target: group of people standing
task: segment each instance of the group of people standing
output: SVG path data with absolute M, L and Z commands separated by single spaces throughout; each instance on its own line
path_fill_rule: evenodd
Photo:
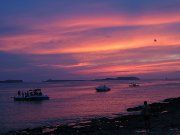
M 27 97 L 29 97 L 30 93 L 29 95 L 29 91 L 25 92 L 19 90 L 18 92 L 18 96 Z
M 26 91 L 27 92 L 21 91 L 19 89 L 18 93 L 18 96 L 26 97 L 33 96 L 41 96 L 42 94 L 41 90 L 39 89 L 34 89 L 36 90 L 32 90 Z

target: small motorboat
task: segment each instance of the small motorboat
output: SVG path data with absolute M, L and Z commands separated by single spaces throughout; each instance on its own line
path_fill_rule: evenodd
M 129 87 L 139 87 L 140 85 L 136 83 L 131 83 L 130 82 Z
M 99 86 L 95 88 L 97 92 L 106 92 L 112 90 L 110 88 L 105 85 L 101 86 Z
M 46 95 L 42 94 L 41 89 L 35 89 L 33 90 L 29 90 L 26 92 L 25 93 L 23 92 L 18 91 L 18 95 L 13 97 L 14 99 L 14 101 L 38 101 L 45 100 L 49 100 L 49 97 Z

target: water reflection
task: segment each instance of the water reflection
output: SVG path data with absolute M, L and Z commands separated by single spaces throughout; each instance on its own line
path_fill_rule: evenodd
M 180 81 L 140 81 L 141 86 L 136 88 L 129 88 L 129 81 L 111 81 L 103 82 L 87 81 L 85 82 L 74 82 L 52 83 L 27 83 L 15 85 L 14 84 L 4 85 L 0 85 L 0 116 L 2 116 L 0 123 L 0 132 L 9 130 L 22 128 L 33 127 L 52 123 L 67 122 L 71 120 L 85 117 L 105 115 L 109 116 L 116 113 L 123 112 L 129 107 L 134 105 L 141 104 L 145 100 L 151 102 L 170 97 L 175 97 L 180 95 Z M 34 102 L 14 102 L 11 97 L 17 94 L 17 90 L 27 90 L 31 88 L 42 88 L 43 92 L 49 96 L 50 100 L 46 101 Z M 97 93 L 94 87 L 105 84 L 108 85 L 112 90 L 108 92 L 104 93 Z

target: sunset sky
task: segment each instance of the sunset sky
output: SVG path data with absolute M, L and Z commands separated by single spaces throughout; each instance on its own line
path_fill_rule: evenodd
M 88 79 L 123 76 L 137 76 L 143 78 L 179 78 L 180 74 L 180 0 L 0 0 L 0 80 L 10 79 L 37 80 L 45 80 L 50 78 L 55 79 Z M 155 43 L 154 39 L 158 40 Z

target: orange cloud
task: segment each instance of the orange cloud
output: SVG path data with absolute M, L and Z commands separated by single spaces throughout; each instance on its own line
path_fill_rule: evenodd
M 93 16 L 87 17 L 81 16 L 65 20 L 61 20 L 55 19 L 54 21 L 43 24 L 38 24 L 31 27 L 44 30 L 42 31 L 29 34 L 24 33 L 23 35 L 5 36 L 0 38 L 2 44 L 0 47 L 1 51 L 19 52 L 23 53 L 40 54 L 47 54 L 70 53 L 77 53 L 92 52 L 109 51 L 127 49 L 133 48 L 137 48 L 145 46 L 157 45 L 161 46 L 172 45 L 176 45 L 180 43 L 179 33 L 174 33 L 162 24 L 180 22 L 180 17 L 178 13 L 173 13 L 169 14 L 167 13 L 165 14 L 155 14 L 139 16 L 118 15 L 114 14 L 110 16 Z M 125 31 L 120 29 L 119 31 L 115 30 L 105 33 L 101 32 L 100 34 L 96 35 L 100 30 L 104 28 L 119 27 L 126 27 L 129 26 L 137 26 L 137 29 L 133 30 L 129 29 Z M 154 38 L 158 38 L 158 42 L 156 43 L 153 42 Z M 89 35 L 89 31 L 94 31 L 93 33 Z M 168 16 L 171 16 L 170 20 Z
M 173 71 L 180 71 L 179 66 L 180 68 L 180 59 L 179 61 L 165 62 L 154 63 L 146 64 L 136 65 L 136 64 L 129 66 L 131 65 L 119 66 L 121 65 L 111 66 L 101 67 L 101 66 L 97 68 L 90 69 L 80 70 L 76 72 L 77 74 L 90 75 L 94 75 L 98 74 L 103 75 L 103 74 L 114 75 L 124 75 L 141 74 L 154 73 L 159 72 L 172 71 L 172 69 L 174 69 Z
M 92 35 L 89 37 L 82 34 L 78 34 L 74 36 L 66 36 L 62 34 L 58 35 L 57 36 L 58 33 L 43 34 L 25 35 L 17 35 L 19 36 L 1 38 L 1 42 L 5 45 L 0 48 L 3 51 L 11 51 L 24 53 L 45 54 L 71 53 L 97 52 L 102 51 L 109 51 L 126 49 L 143 47 L 146 46 L 159 45 L 157 46 L 176 45 L 180 43 L 180 41 L 179 34 L 174 33 L 173 35 L 171 34 L 166 33 L 167 31 L 166 29 L 163 35 L 163 29 L 159 29 L 161 30 L 160 32 L 155 30 L 154 33 L 156 34 L 152 34 L 152 32 L 148 33 L 147 33 L 144 28 L 143 30 L 137 30 L 133 31 L 129 30 L 129 33 L 126 32 L 122 37 L 117 34 L 123 35 L 122 34 L 124 33 L 112 32 L 111 35 L 113 37 L 107 38 L 102 36 L 104 35 L 98 35 L 97 37 Z M 154 42 L 154 37 L 155 39 L 157 35 L 157 38 L 158 36 L 157 43 Z
M 94 15 L 84 16 L 80 15 L 76 16 L 66 19 L 62 20 L 62 19 L 55 18 L 50 24 L 38 25 L 35 27 L 40 27 L 44 29 L 50 29 L 48 28 L 55 29 L 60 28 L 65 30 L 65 29 L 69 30 L 71 29 L 77 31 L 81 30 L 85 30 L 95 28 L 107 27 L 116 26 L 137 26 L 142 25 L 140 26 L 155 25 L 171 23 L 175 23 L 180 22 L 180 14 L 176 12 L 167 13 L 150 13 L 152 12 L 141 15 L 136 15 L 136 16 L 124 14 L 116 13 L 112 13 L 104 15 Z M 169 16 L 171 16 L 170 20 L 169 17 Z
M 66 65 L 60 64 L 45 64 L 37 65 L 35 66 L 43 67 L 47 67 L 50 68 L 48 67 L 55 69 L 65 68 L 64 69 L 72 68 L 70 69 L 74 68 L 78 68 L 82 67 L 80 68 L 85 67 L 92 65 L 89 63 L 78 63 L 76 64 L 71 64 L 67 65 L 66 63 Z
M 74 73 L 81 74 L 117 74 L 121 73 L 126 75 L 127 74 L 147 73 L 159 71 L 169 71 L 173 68 L 178 69 L 179 63 L 177 57 L 175 62 L 170 61 L 176 59 L 173 57 L 169 57 L 173 55 L 167 55 L 167 57 L 156 56 L 159 63 L 153 63 L 155 62 L 148 57 L 140 56 L 138 62 L 132 62 L 128 59 L 122 60 L 124 62 L 121 66 L 114 64 L 119 57 L 110 59 L 106 56 L 100 55 L 101 52 L 112 52 L 119 53 L 115 51 L 142 49 L 141 48 L 145 47 L 153 47 L 151 48 L 161 47 L 180 46 L 180 34 L 178 31 L 172 30 L 173 23 L 180 22 L 180 18 L 178 14 L 172 14 L 170 19 L 167 18 L 168 14 L 162 14 L 162 16 L 152 14 L 154 15 L 148 15 L 132 17 L 123 15 L 118 15 L 106 16 L 98 17 L 100 16 L 90 17 L 86 18 L 81 16 L 81 17 L 72 18 L 64 21 L 56 19 L 55 21 L 49 22 L 41 25 L 39 24 L 32 26 L 34 29 L 39 28 L 42 30 L 36 32 L 20 34 L 8 36 L 0 36 L 0 50 L 6 52 L 26 54 L 37 54 L 41 55 L 52 54 L 69 54 L 73 55 L 76 59 L 78 63 L 69 65 L 63 64 L 55 64 L 49 65 L 48 63 L 37 65 L 35 66 L 48 67 L 55 69 L 77 69 Z M 97 62 L 96 59 L 102 60 L 101 59 L 102 56 L 108 60 L 106 65 Z M 90 58 L 85 54 L 90 54 L 94 56 Z M 170 62 L 162 62 L 169 59 Z M 77 54 L 81 55 L 80 57 L 76 57 Z M 153 42 L 156 37 L 157 42 Z M 112 61 L 116 61 L 113 63 Z

